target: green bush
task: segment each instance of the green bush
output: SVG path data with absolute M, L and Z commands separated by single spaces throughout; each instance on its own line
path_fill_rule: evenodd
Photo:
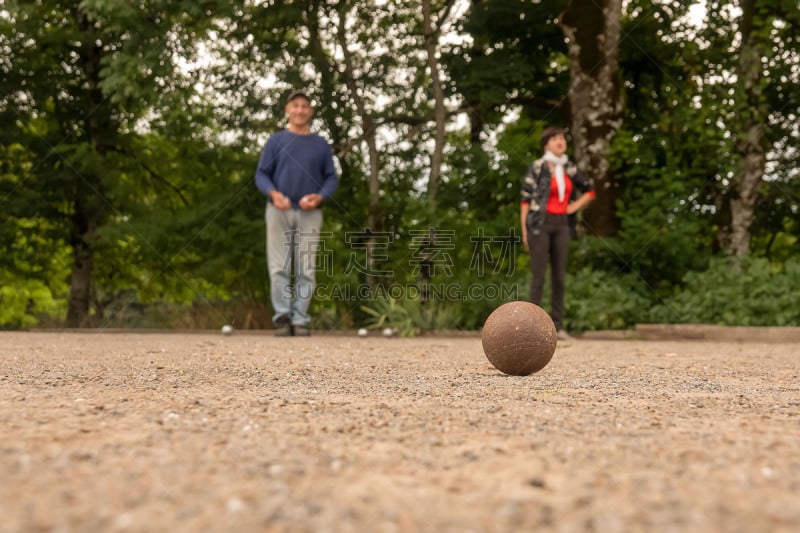
M 593 270 L 587 267 L 566 276 L 566 326 L 569 331 L 576 332 L 604 329 L 623 329 L 633 326 L 648 309 L 650 302 L 646 294 L 644 283 L 632 275 L 614 275 L 607 272 Z M 545 290 L 546 299 L 549 299 L 549 286 Z M 548 307 L 550 302 L 544 302 Z
M 648 318 L 653 323 L 705 323 L 732 326 L 800 326 L 800 306 L 797 299 L 800 294 L 800 260 L 793 258 L 781 265 L 772 264 L 762 258 L 750 258 L 738 260 L 731 258 L 714 258 L 706 270 L 685 274 L 683 288 L 673 296 L 653 308 Z

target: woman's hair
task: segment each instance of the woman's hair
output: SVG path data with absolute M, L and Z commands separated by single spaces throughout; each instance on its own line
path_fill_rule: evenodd
M 540 140 L 542 149 L 544 149 L 548 142 L 550 138 L 559 135 L 565 135 L 565 130 L 561 128 L 555 127 L 547 127 L 542 133 Z

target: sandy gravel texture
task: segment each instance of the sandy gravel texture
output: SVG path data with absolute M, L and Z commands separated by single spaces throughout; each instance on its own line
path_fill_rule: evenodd
M 157 334 L 2 332 L 0 340 L 0 532 L 151 531 L 477 532 L 528 531 L 787 532 L 800 530 L 800 350 L 797 344 L 579 340 L 560 344 L 550 364 L 537 374 L 521 378 L 502 375 L 487 362 L 478 336 L 409 339 L 345 336 L 277 339 L 266 334 Z

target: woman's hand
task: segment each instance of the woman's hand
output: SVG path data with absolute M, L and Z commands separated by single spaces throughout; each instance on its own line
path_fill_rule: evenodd
M 571 202 L 567 205 L 567 214 L 572 214 L 576 213 L 591 202 L 594 198 L 594 193 L 588 191 L 575 201 Z

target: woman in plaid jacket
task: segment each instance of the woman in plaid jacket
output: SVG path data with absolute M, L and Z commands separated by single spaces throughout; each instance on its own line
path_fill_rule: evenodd
M 595 195 L 591 182 L 566 156 L 567 143 L 564 130 L 557 128 L 546 128 L 540 140 L 545 154 L 528 167 L 522 187 L 520 216 L 523 244 L 531 259 L 532 279 L 530 297 L 534 304 L 541 305 L 542 295 L 548 262 L 551 269 L 551 316 L 558 332 L 558 340 L 569 340 L 569 336 L 564 328 L 564 288 L 569 244 L 576 213 L 592 201 Z

